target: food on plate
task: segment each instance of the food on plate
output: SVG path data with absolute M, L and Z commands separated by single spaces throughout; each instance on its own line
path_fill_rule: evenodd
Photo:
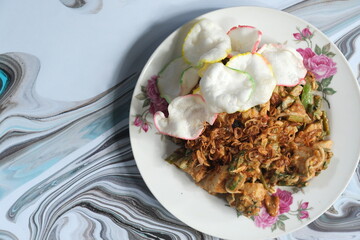
M 263 104 L 269 100 L 274 89 L 276 85 L 276 80 L 274 77 L 271 65 L 267 61 L 263 56 L 257 53 L 243 53 L 230 58 L 226 65 L 227 66 L 235 69 L 239 69 L 247 72 L 254 78 L 255 86 L 253 93 L 250 99 L 244 103 L 239 111 L 244 111 L 259 104 Z
M 231 41 L 232 53 L 231 55 L 235 55 L 238 53 L 244 53 L 248 52 L 255 53 L 257 50 L 261 40 L 262 34 L 262 32 L 256 28 L 252 26 L 243 25 L 239 25 L 234 27 L 229 30 L 227 34 L 229 35 Z
M 189 67 L 182 72 L 180 79 L 180 85 L 181 89 L 180 94 L 182 96 L 190 93 L 193 89 L 198 83 L 199 79 L 198 70 L 193 67 Z
M 169 62 L 160 72 L 157 80 L 157 84 L 161 97 L 165 99 L 169 104 L 175 97 L 182 96 L 188 94 L 197 83 L 198 83 L 199 77 L 196 70 L 184 61 L 183 57 L 177 57 Z
M 160 133 L 166 132 L 167 135 L 174 136 L 185 139 L 194 139 L 198 137 L 202 132 L 205 127 L 204 122 L 208 122 L 211 124 L 216 120 L 217 114 L 210 112 L 202 96 L 197 94 L 193 94 L 175 98 L 169 105 L 168 110 L 169 116 L 165 117 L 164 113 L 159 111 L 154 114 L 154 122 L 156 127 Z
M 212 194 L 224 197 L 230 206 L 234 207 L 239 212 L 246 216 L 257 215 L 264 204 L 269 214 L 273 216 L 277 215 L 279 207 L 279 198 L 271 195 L 276 191 L 276 186 L 289 186 L 302 187 L 307 185 L 309 180 L 318 175 L 322 170 L 326 169 L 332 156 L 331 147 L 333 143 L 325 138 L 329 135 L 328 121 L 325 111 L 321 110 L 320 96 L 313 96 L 314 103 L 308 106 L 307 111 L 301 101 L 304 86 L 298 85 L 294 87 L 277 86 L 268 102 L 252 108 L 244 112 L 226 113 L 219 114 L 216 120 L 212 125 L 206 124 L 204 131 L 197 139 L 187 141 L 176 139 L 179 149 L 169 156 L 166 160 L 189 174 L 194 180 L 196 184 Z M 313 77 L 310 73 L 306 79 L 313 82 Z
M 294 86 L 298 84 L 303 80 L 305 75 L 307 71 L 303 63 L 303 59 L 301 55 L 293 48 L 280 44 L 265 44 L 259 49 L 258 53 L 262 54 L 267 60 L 271 64 L 275 77 L 277 81 L 277 85 L 290 86 Z
M 242 110 L 244 104 L 249 101 L 255 88 L 255 82 L 253 78 L 249 73 L 232 68 L 228 67 L 221 63 L 213 63 L 207 70 L 201 80 L 200 83 L 201 94 L 203 95 L 208 105 L 212 112 L 218 113 L 225 112 L 232 113 L 237 111 Z
M 211 63 L 220 61 L 227 56 L 231 49 L 231 42 L 229 36 L 224 32 L 222 28 L 214 22 L 207 19 L 201 19 L 193 26 L 187 35 L 183 44 L 182 50 L 185 61 L 195 67 L 199 68 L 205 63 Z
M 327 168 L 332 156 L 332 141 L 328 139 L 330 129 L 326 111 L 322 109 L 322 97 L 316 94 L 318 84 L 313 73 L 307 71 L 303 65 L 302 56 L 289 46 L 278 44 L 265 44 L 258 49 L 262 32 L 254 27 L 248 26 L 236 26 L 226 33 L 222 28 L 209 20 L 203 19 L 196 23 L 185 39 L 182 56 L 170 62 L 160 74 L 157 84 L 160 91 L 169 103 L 167 117 L 160 111 L 154 114 L 155 127 L 162 134 L 169 136 L 180 147 L 165 160 L 189 174 L 196 184 L 211 194 L 223 197 L 229 205 L 245 216 L 253 216 L 259 214 L 261 207 L 265 207 L 269 215 L 274 216 L 279 215 L 280 199 L 275 193 L 278 186 L 286 186 L 303 187 L 323 170 Z M 228 54 L 229 41 L 226 37 L 231 38 L 232 53 L 246 51 L 245 53 Z

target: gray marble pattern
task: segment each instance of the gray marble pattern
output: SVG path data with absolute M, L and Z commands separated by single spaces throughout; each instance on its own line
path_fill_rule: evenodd
M 145 184 L 138 170 L 132 154 L 129 136 L 129 110 L 132 94 L 137 78 L 148 58 L 158 45 L 175 29 L 193 18 L 210 11 L 231 6 L 254 5 L 283 10 L 306 20 L 324 32 L 340 49 L 348 61 L 359 82 L 360 78 L 360 0 L 336 1 L 306 1 L 288 0 L 284 1 L 194 0 L 173 1 L 121 0 L 60 0 L 10 1 L 0 0 L 0 68 L 9 73 L 9 83 L 0 96 L 0 238 L 4 240 L 77 239 L 219 239 L 202 233 L 179 221 L 156 200 Z M 330 240 L 360 239 L 360 168 L 358 168 L 347 188 L 329 210 L 309 225 L 297 231 L 276 238 L 280 240 Z

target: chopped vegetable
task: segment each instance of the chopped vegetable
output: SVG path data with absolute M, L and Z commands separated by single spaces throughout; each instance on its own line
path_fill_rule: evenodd
M 329 123 L 326 112 L 324 110 L 322 113 L 322 118 L 323 128 L 325 135 L 326 136 L 330 135 L 330 128 Z
M 301 95 L 301 101 L 307 111 L 308 111 L 309 107 L 309 106 L 313 104 L 313 96 L 311 88 L 311 83 L 308 82 L 304 85 L 303 90 L 303 91 Z

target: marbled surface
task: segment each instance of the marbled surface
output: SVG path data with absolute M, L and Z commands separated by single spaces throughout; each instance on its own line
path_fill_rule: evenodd
M 0 104 L 0 239 L 217 239 L 197 231 L 179 221 L 161 206 L 149 191 L 140 175 L 132 154 L 128 131 L 129 117 L 128 113 L 133 89 L 140 71 L 155 48 L 175 29 L 193 18 L 210 11 L 226 7 L 248 5 L 268 7 L 286 11 L 304 19 L 319 28 L 337 45 L 349 62 L 355 75 L 360 81 L 360 1 L 293 1 L 185 0 L 179 1 L 151 0 L 36 0 L 32 1 L 10 0 L 0 0 L 0 68 L 10 73 L 10 81 L 5 85 L 2 77 Z M 334 239 L 360 239 L 360 172 L 358 168 L 346 190 L 328 211 L 308 226 L 290 234 L 277 238 L 283 240 Z

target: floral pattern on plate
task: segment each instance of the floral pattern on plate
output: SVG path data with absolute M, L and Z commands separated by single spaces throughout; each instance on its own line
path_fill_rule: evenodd
M 152 116 L 158 111 L 163 111 L 166 117 L 168 114 L 167 110 L 168 104 L 165 99 L 161 97 L 156 83 L 158 76 L 154 74 L 148 81 L 146 86 L 141 86 L 141 92 L 135 96 L 138 100 L 144 101 L 142 107 L 144 109 L 142 113 L 135 115 L 135 120 L 134 118 L 133 124 L 137 127 L 139 127 L 139 132 L 143 131 L 147 132 L 151 126 L 152 122 L 149 122 L 148 118 L 149 112 Z
M 292 34 L 294 38 L 297 43 L 306 43 L 306 48 L 298 48 L 297 50 L 302 56 L 304 65 L 308 71 L 312 72 L 318 82 L 318 91 L 322 92 L 322 97 L 327 103 L 330 108 L 330 104 L 327 98 L 328 95 L 332 95 L 337 92 L 333 88 L 329 87 L 334 76 L 337 72 L 336 64 L 332 59 L 336 54 L 330 51 L 331 44 L 329 43 L 321 47 L 316 44 L 313 46 L 312 38 L 314 37 L 315 33 L 314 31 L 311 31 L 309 27 L 303 29 L 297 28 L 298 32 Z
M 290 206 L 292 205 L 293 199 L 292 192 L 285 190 L 277 189 L 276 193 L 272 194 L 277 197 L 278 195 L 280 202 L 278 215 L 274 217 L 269 215 L 264 206 L 261 209 L 259 215 L 252 217 L 256 226 L 262 228 L 266 228 L 271 227 L 272 232 L 277 229 L 277 228 L 285 232 L 285 225 L 284 221 L 290 219 L 290 216 L 296 216 L 300 220 L 309 218 L 310 216 L 308 211 L 313 208 L 309 208 L 309 202 L 304 202 L 302 201 L 298 202 L 298 206 L 296 210 L 291 210 Z M 295 189 L 294 194 L 299 190 Z

